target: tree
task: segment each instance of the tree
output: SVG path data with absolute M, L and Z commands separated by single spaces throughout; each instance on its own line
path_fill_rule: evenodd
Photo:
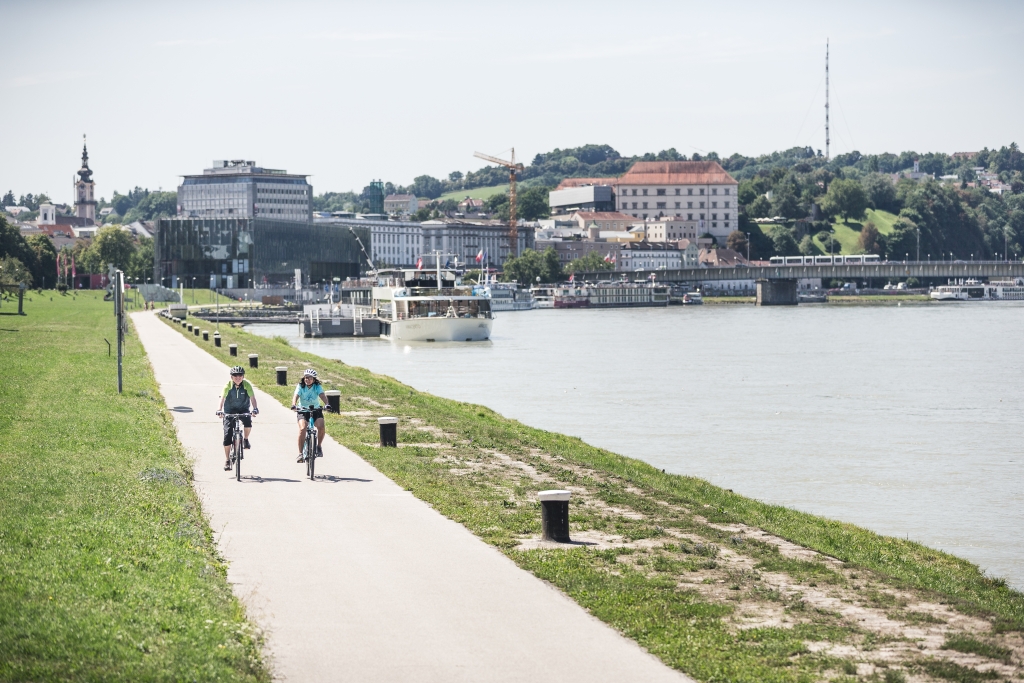
M 615 265 L 605 260 L 601 253 L 596 251 L 591 251 L 582 257 L 572 261 L 566 266 L 564 270 L 569 273 L 582 272 L 591 272 L 613 270 Z
M 772 209 L 771 202 L 763 195 L 759 195 L 746 206 L 746 211 L 749 216 L 755 218 L 759 218 L 770 217 Z
M 772 239 L 774 255 L 785 256 L 790 256 L 799 255 L 799 248 L 793 230 L 784 226 L 774 226 L 769 233 L 769 237 Z
M 527 248 L 519 257 L 510 259 L 505 262 L 502 276 L 505 281 L 515 281 L 527 286 L 534 284 L 539 277 L 541 282 L 555 282 L 561 280 L 562 274 L 557 253 L 550 247 L 543 253 Z
M 57 253 L 52 241 L 47 235 L 41 234 L 27 236 L 26 242 L 30 250 L 35 254 L 31 268 L 34 281 L 40 286 L 48 279 L 51 283 L 56 282 L 56 259 Z
M 738 230 L 733 231 L 727 236 L 726 243 L 727 248 L 731 249 L 746 257 L 748 246 L 748 240 L 746 234 Z
M 441 181 L 428 175 L 423 175 L 415 178 L 413 183 L 408 189 L 418 197 L 424 197 L 432 199 L 438 198 L 443 192 L 443 186 Z
M 124 223 L 129 223 L 139 220 L 153 220 L 160 217 L 174 216 L 177 211 L 177 192 L 153 192 L 147 194 L 131 209 L 127 213 L 122 214 Z
M 812 256 L 817 254 L 818 250 L 815 245 L 813 239 L 810 235 L 805 235 L 800 241 L 798 245 L 798 249 L 801 255 L 808 256 Z
M 905 218 L 900 218 L 893 225 L 893 229 L 886 238 L 884 246 L 887 259 L 896 261 L 905 259 L 907 253 L 916 255 L 917 239 L 917 226 L 912 220 Z
M 10 256 L 0 258 L 0 284 L 7 285 L 16 285 L 24 282 L 26 286 L 31 287 L 33 283 L 33 278 L 29 271 L 19 259 Z
M 525 220 L 530 221 L 548 217 L 550 214 L 548 199 L 550 188 L 542 186 L 531 187 L 517 194 L 517 217 Z
M 775 191 L 771 203 L 772 216 L 781 216 L 790 219 L 794 219 L 802 217 L 798 199 L 792 188 L 789 184 L 785 184 L 779 189 Z
M 9 190 L 4 196 L 2 200 L 2 206 L 13 206 L 17 203 L 13 192 Z
M 822 210 L 829 215 L 842 215 L 846 220 L 862 218 L 868 206 L 868 197 L 862 185 L 855 180 L 845 179 L 837 179 L 830 184 L 827 192 L 820 204 Z
M 884 253 L 884 241 L 877 228 L 873 222 L 869 221 L 862 227 L 858 240 L 859 247 L 864 253 L 875 254 L 880 254 Z
M 109 263 L 122 270 L 127 270 L 131 264 L 135 249 L 131 236 L 127 231 L 117 227 L 107 226 L 99 229 L 89 249 L 93 253 L 100 268 L 105 268 Z
M 134 279 L 138 282 L 145 282 L 147 277 L 152 277 L 154 265 L 154 249 L 153 240 L 150 238 L 141 237 L 138 246 L 131 258 L 128 266 L 125 270 L 126 275 Z
M 453 183 L 457 183 L 462 180 L 463 176 L 462 172 L 458 171 L 454 171 L 449 174 L 448 179 Z
M 861 181 L 870 203 L 877 209 L 894 213 L 898 213 L 900 207 L 895 187 L 889 177 L 874 173 L 866 176 Z

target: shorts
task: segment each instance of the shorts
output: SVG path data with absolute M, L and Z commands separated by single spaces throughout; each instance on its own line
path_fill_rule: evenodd
M 223 425 L 223 445 L 228 446 L 232 445 L 232 435 L 234 418 L 225 417 L 222 419 Z M 239 418 L 245 428 L 251 428 L 252 424 L 252 420 L 250 415 L 244 415 Z
M 323 409 L 312 410 L 312 414 L 311 416 L 314 422 L 317 420 L 323 419 Z M 303 414 L 297 414 L 297 418 L 300 423 L 306 421 L 306 416 Z

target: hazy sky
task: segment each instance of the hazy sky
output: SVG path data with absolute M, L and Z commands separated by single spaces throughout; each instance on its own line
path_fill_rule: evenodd
M 480 168 L 473 150 L 496 154 L 513 146 L 522 160 L 557 147 L 606 142 L 626 156 L 674 147 L 680 151 L 757 154 L 799 145 L 823 148 L 824 41 L 832 40 L 832 152 L 966 151 L 1024 141 L 1024 2 L 745 3 L 741 2 L 471 2 L 389 3 L 160 1 L 121 3 L 2 0 L 0 4 L 0 86 L 0 192 L 45 192 L 58 201 L 71 201 L 72 176 L 79 166 L 82 134 L 86 133 L 99 196 L 136 186 L 174 190 L 181 174 L 199 173 L 214 159 L 250 158 L 266 166 L 310 175 L 316 192 L 359 189 L 376 177 L 406 185 L 414 176 Z

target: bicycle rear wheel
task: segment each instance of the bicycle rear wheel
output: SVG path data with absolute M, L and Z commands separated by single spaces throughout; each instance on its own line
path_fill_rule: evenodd
M 314 480 L 314 475 L 316 454 L 315 445 L 316 441 L 312 429 L 307 432 L 306 446 L 307 462 L 307 474 L 311 480 Z

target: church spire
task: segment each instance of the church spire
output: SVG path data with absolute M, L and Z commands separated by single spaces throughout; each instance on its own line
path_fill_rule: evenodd
M 77 172 L 82 181 L 89 182 L 91 181 L 92 172 L 89 168 L 88 163 L 88 155 L 86 143 L 86 137 L 83 133 L 82 168 Z

